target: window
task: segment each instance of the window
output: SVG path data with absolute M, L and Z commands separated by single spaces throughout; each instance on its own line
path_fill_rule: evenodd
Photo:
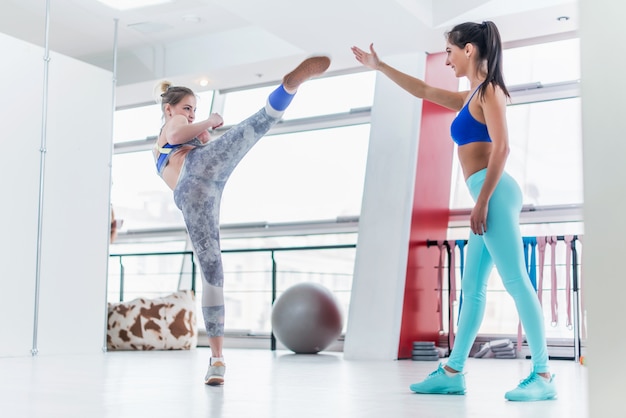
M 373 100 L 375 73 L 371 71 L 346 75 L 311 80 L 301 86 L 289 107 L 284 114 L 283 120 L 289 120 L 350 112 L 356 109 L 367 108 L 371 107 Z M 223 117 L 226 125 L 232 125 L 252 114 L 265 104 L 267 97 L 276 86 L 265 87 L 227 93 L 224 102 Z
M 158 228 L 185 227 L 182 215 L 173 200 L 172 192 L 157 174 L 151 150 L 113 155 L 113 161 L 111 199 L 117 217 L 124 220 L 123 230 L 141 230 Z
M 254 147 L 234 171 L 226 186 L 222 201 L 222 223 L 279 222 L 313 221 L 348 216 L 359 216 L 360 210 L 370 125 L 356 125 L 335 128 L 276 135 L 265 138 Z
M 347 320 L 356 240 L 356 228 L 328 229 L 328 224 L 339 224 L 358 217 L 360 213 L 370 130 L 369 111 L 373 101 L 375 74 L 370 71 L 311 80 L 301 87 L 283 118 L 241 161 L 226 184 L 221 204 L 222 245 L 225 276 L 226 331 L 241 330 L 252 333 L 270 332 L 271 292 L 272 273 L 276 273 L 278 297 L 290 285 L 303 281 L 316 281 L 335 293 Z M 173 200 L 172 192 L 157 175 L 151 151 L 153 139 L 162 123 L 159 104 L 116 111 L 116 151 L 113 158 L 112 202 L 117 217 L 124 220 L 123 234 L 112 247 L 111 253 L 188 251 L 183 218 Z M 169 256 L 158 262 L 146 255 L 145 260 L 124 258 L 122 270 L 118 259 L 111 259 L 109 297 L 113 301 L 119 297 L 119 276 L 124 270 L 125 298 L 173 292 L 180 283 L 189 284 L 190 269 L 183 256 Z M 264 106 L 268 95 L 274 87 L 260 87 L 250 89 L 207 94 L 198 101 L 197 118 L 215 111 L 223 115 L 226 127 L 237 123 Z M 268 234 L 263 227 L 258 233 L 240 232 L 251 225 L 279 225 L 287 230 L 284 236 Z M 201 287 L 198 282 L 198 304 L 201 297 Z M 199 314 L 199 329 L 204 328 Z M 272 272 L 272 259 L 277 270 Z M 238 252 L 251 249 L 255 252 Z
M 503 53 L 505 80 L 508 86 L 515 86 L 538 82 L 545 85 L 567 81 L 580 80 L 580 43 L 578 38 L 527 46 L 505 49 Z

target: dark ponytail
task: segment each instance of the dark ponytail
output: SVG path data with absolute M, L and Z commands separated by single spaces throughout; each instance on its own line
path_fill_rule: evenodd
M 446 35 L 448 42 L 460 48 L 464 48 L 466 44 L 470 43 L 477 47 L 479 54 L 478 60 L 487 62 L 487 74 L 486 79 L 479 89 L 478 96 L 482 100 L 489 84 L 500 87 L 506 96 L 510 98 L 510 95 L 506 87 L 504 80 L 502 66 L 502 48 L 500 35 L 497 27 L 492 21 L 485 21 L 479 24 L 471 22 L 464 23 L 457 25 L 451 30 Z

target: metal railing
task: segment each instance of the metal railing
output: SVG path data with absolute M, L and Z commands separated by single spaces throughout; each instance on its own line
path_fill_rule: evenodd
M 191 264 L 191 290 L 196 291 L 196 266 L 193 251 L 179 251 L 177 252 L 156 252 L 134 253 L 114 254 L 110 254 L 110 258 L 118 258 L 120 283 L 119 288 L 119 300 L 121 303 L 124 299 L 125 273 L 124 258 L 137 257 L 153 257 L 176 256 L 189 256 Z
M 274 247 L 231 249 L 222 250 L 222 254 L 261 253 L 268 253 L 271 261 L 271 268 L 270 272 L 271 278 L 271 307 L 277 299 L 277 282 L 279 270 L 276 258 L 276 253 L 302 251 L 314 251 L 352 249 L 356 248 L 356 244 L 338 244 L 336 245 L 321 245 L 307 246 L 285 247 Z M 123 302 L 125 293 L 124 287 L 125 287 L 127 276 L 125 264 L 125 259 L 141 257 L 156 257 L 179 256 L 188 257 L 191 264 L 191 272 L 184 272 L 182 266 L 179 275 L 179 286 L 184 274 L 190 274 L 191 278 L 191 288 L 195 293 L 197 272 L 196 261 L 193 251 L 175 251 L 173 252 L 156 252 L 134 253 L 122 253 L 110 254 L 110 258 L 117 258 L 119 266 L 119 300 Z M 276 350 L 276 340 L 272 331 L 270 335 L 271 345 L 271 350 Z

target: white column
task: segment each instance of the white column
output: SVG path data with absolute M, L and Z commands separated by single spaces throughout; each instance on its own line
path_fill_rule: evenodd
M 623 310 L 626 285 L 624 269 L 620 262 L 626 250 L 626 169 L 624 163 L 626 156 L 626 136 L 624 122 L 626 83 L 623 72 L 626 67 L 626 56 L 623 45 L 623 31 L 626 3 L 612 0 L 580 0 L 580 24 L 582 71 L 581 93 L 582 99 L 584 194 L 584 214 L 585 230 L 582 255 L 583 296 L 586 303 L 588 322 L 588 341 L 587 362 L 589 370 L 589 417 L 614 417 L 623 416 L 623 377 L 626 373 L 626 364 L 621 356 L 626 346 L 626 334 L 624 330 Z
M 112 149 L 112 73 L 59 54 L 53 53 L 50 61 L 47 153 L 46 157 L 43 225 L 38 347 L 40 353 L 73 353 L 100 352 L 103 346 L 106 315 L 106 297 L 110 212 L 110 165 Z
M 53 52 L 50 62 L 44 178 L 44 194 L 42 212 L 41 260 L 36 350 L 41 354 L 101 352 L 105 335 L 109 213 L 112 101 L 112 73 Z M 0 339 L 0 356 L 31 355 L 35 323 L 35 295 L 39 189 L 44 65 L 44 49 L 0 33 L 0 53 L 10 59 L 0 69 L 3 99 L 0 103 L 0 112 L 3 116 L 3 160 L 0 166 L 0 174 L 3 184 L 0 218 L 3 223 L 3 237 L 0 241 L 0 325 L 3 335 Z
M 2 238 L 0 242 L 0 293 L 2 300 L 0 307 L 0 328 L 3 334 L 0 338 L 0 356 L 30 355 L 32 345 L 35 290 L 35 271 L 39 174 L 39 141 L 41 133 L 41 118 L 44 64 L 42 49 L 0 33 L 0 54 L 11 59 L 5 59 L 5 65 L 0 65 L 0 76 L 3 100 L 0 100 L 0 112 L 3 116 L 3 157 L 0 166 L 0 178 L 2 182 L 2 203 L 0 207 L 0 219 L 2 223 Z
M 406 272 L 409 237 L 422 102 L 396 85 L 379 72 L 376 79 L 376 87 L 372 113 L 370 138 L 356 256 L 353 283 L 344 351 L 344 358 L 355 360 L 392 360 L 397 358 Z M 407 73 L 423 79 L 425 68 L 425 54 L 408 54 L 382 58 L 390 65 Z

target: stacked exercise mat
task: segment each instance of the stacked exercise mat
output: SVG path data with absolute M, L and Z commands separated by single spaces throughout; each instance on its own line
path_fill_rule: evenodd
M 439 351 L 434 342 L 430 341 L 413 341 L 412 359 L 418 361 L 436 361 L 440 359 Z
M 474 355 L 475 358 L 490 358 L 509 359 L 513 359 L 517 358 L 517 354 L 514 345 L 510 339 L 499 339 L 497 340 L 493 340 L 482 345 L 478 352 L 477 351 Z

